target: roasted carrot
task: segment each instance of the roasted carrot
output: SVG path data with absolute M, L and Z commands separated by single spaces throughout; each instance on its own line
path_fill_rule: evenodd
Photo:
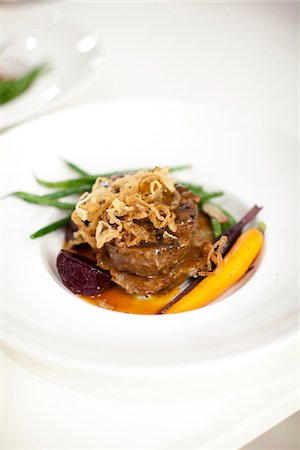
M 176 313 L 196 309 L 204 306 L 216 299 L 220 295 L 240 279 L 247 271 L 261 250 L 263 242 L 263 235 L 261 231 L 256 228 L 252 228 L 241 234 L 223 260 L 222 266 L 220 271 L 205 278 L 193 289 L 179 301 L 171 306 L 165 313 Z

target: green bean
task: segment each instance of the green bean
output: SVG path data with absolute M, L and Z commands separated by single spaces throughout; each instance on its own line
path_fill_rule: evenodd
M 108 178 L 119 173 L 128 173 L 135 172 L 141 170 L 150 170 L 148 169 L 131 169 L 126 171 L 118 172 L 116 171 L 102 174 L 94 175 L 86 175 L 79 178 L 59 181 L 53 182 L 42 180 L 36 177 L 36 181 L 41 185 L 51 188 L 64 188 L 78 186 L 95 182 L 98 177 Z M 184 166 L 176 166 L 170 168 L 170 172 L 178 171 L 186 169 L 191 167 L 189 164 Z
M 222 223 L 221 225 L 222 233 L 223 233 L 229 229 L 232 225 L 230 224 L 229 219 L 226 223 Z
M 67 166 L 79 174 L 79 175 L 84 176 L 89 176 L 89 173 L 85 171 L 73 163 L 65 160 L 64 162 L 68 165 Z
M 221 210 L 221 211 L 227 218 L 228 219 L 226 223 L 224 224 L 222 224 L 222 230 L 223 232 L 227 230 L 229 228 L 236 223 L 236 221 L 234 217 L 225 209 L 219 205 L 216 205 L 216 204 L 212 202 L 207 202 L 210 203 L 213 205 L 217 206 L 217 208 Z
M 220 237 L 222 233 L 222 229 L 221 224 L 218 220 L 214 218 L 210 218 L 213 231 L 215 238 L 219 238 Z
M 35 80 L 37 78 L 41 75 L 45 73 L 49 68 L 45 63 L 34 68 L 28 72 L 23 76 L 17 79 L 5 79 L 0 82 L 0 104 L 4 104 L 4 103 L 8 102 L 21 94 L 29 88 Z
M 227 222 L 221 224 L 221 223 L 216 220 L 218 219 L 211 218 L 211 221 L 215 237 L 218 237 L 236 223 L 236 221 L 232 215 L 226 210 L 222 207 L 212 202 L 207 202 L 217 207 L 227 218 Z M 220 231 L 221 229 L 221 233 L 219 233 Z
M 201 195 L 200 193 L 200 202 L 203 203 L 207 202 L 209 199 L 225 195 L 223 191 L 214 191 L 216 192 L 207 193 L 209 192 L 205 192 Z
M 236 223 L 236 221 L 234 217 L 226 210 L 222 207 L 218 205 L 217 206 L 227 218 L 228 220 L 229 227 L 228 228 Z
M 46 206 L 50 206 L 55 207 L 61 209 L 73 210 L 75 208 L 75 204 L 67 203 L 60 202 L 53 199 L 50 199 L 46 197 L 40 196 L 25 192 L 19 191 L 11 194 L 12 195 L 21 199 L 29 203 L 38 204 Z
M 51 182 L 43 180 L 36 178 L 36 180 L 40 185 L 51 188 L 63 188 L 76 187 L 74 186 L 81 187 L 87 184 L 93 184 L 95 181 L 97 177 L 95 176 L 87 176 L 79 178 L 64 180 L 55 182 Z
M 235 224 L 236 222 L 235 218 L 226 210 L 223 208 L 219 206 L 219 207 L 223 213 L 227 218 L 228 219 L 228 223 L 229 227 L 228 228 Z
M 77 186 L 71 187 L 60 191 L 56 191 L 50 194 L 43 195 L 42 197 L 45 198 L 52 199 L 56 199 L 66 197 L 70 195 L 78 193 L 80 194 L 91 190 L 92 184 L 85 184 L 87 185 Z
M 89 173 L 82 169 L 77 165 L 72 162 L 65 160 L 64 161 L 67 165 L 67 166 L 79 174 L 83 176 L 90 176 L 90 173 Z M 172 172 L 179 171 L 191 168 L 193 166 L 189 165 L 181 165 L 183 166 L 178 166 L 172 167 L 169 169 L 171 173 Z M 109 173 L 96 175 L 98 177 L 102 177 L 106 176 L 107 177 L 113 175 L 117 173 L 122 173 L 120 172 L 113 172 Z M 124 173 L 140 171 L 141 170 L 152 170 L 150 169 L 130 169 L 125 171 L 124 172 Z
M 69 222 L 70 220 L 70 216 L 68 216 L 56 222 L 50 224 L 38 230 L 32 234 L 30 236 L 31 239 L 35 239 L 39 237 L 43 236 L 60 228 L 62 228 L 66 226 Z
M 204 192 L 205 192 L 202 186 L 196 184 L 190 183 L 179 181 L 178 182 L 179 184 L 185 187 L 195 193 L 199 194 L 199 195 Z
M 224 192 L 220 191 L 210 192 L 205 191 L 203 187 L 199 185 L 193 184 L 194 183 L 179 182 L 180 184 L 184 186 L 195 194 L 200 196 L 200 201 L 203 203 L 212 198 L 224 195 Z
M 190 169 L 192 168 L 192 165 L 190 164 L 185 164 L 187 165 L 176 166 L 170 167 L 169 170 L 170 172 L 174 172 Z

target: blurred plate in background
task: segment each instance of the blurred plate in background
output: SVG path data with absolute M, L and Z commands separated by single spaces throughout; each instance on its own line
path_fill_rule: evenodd
M 59 10 L 52 13 L 36 16 L 17 30 L 10 26 L 11 32 L 3 32 L 0 44 L 1 60 L 0 72 L 2 76 L 13 77 L 20 77 L 34 67 L 43 63 L 49 64 L 52 69 L 37 79 L 27 91 L 9 102 L 0 106 L 0 129 L 3 129 L 60 105 L 79 93 L 91 83 L 97 73 L 101 60 L 97 37 L 76 28 L 60 15 Z

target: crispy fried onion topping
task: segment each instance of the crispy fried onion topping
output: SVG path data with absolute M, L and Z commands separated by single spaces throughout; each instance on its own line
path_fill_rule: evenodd
M 86 192 L 81 197 L 72 214 L 72 220 L 78 226 L 78 231 L 74 233 L 74 244 L 85 242 L 95 249 L 101 249 L 105 243 L 115 240 L 116 245 L 123 246 L 132 246 L 149 239 L 149 228 L 146 224 L 151 222 L 153 227 L 161 230 L 168 235 L 177 231 L 176 218 L 174 211 L 179 206 L 181 195 L 176 189 L 174 180 L 168 176 L 168 168 L 160 168 L 156 167 L 151 172 L 141 171 L 114 179 L 98 177 L 90 193 Z
M 225 244 L 227 240 L 227 236 L 223 236 L 213 244 L 209 242 L 203 243 L 201 250 L 206 255 L 206 259 L 205 264 L 202 265 L 198 271 L 196 276 L 200 276 L 205 277 L 219 272 L 222 266 L 222 262 L 223 260 L 221 251 Z

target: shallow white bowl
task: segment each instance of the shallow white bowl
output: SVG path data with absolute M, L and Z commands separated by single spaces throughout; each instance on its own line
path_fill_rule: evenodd
M 267 224 L 266 242 L 259 268 L 251 279 L 233 294 L 204 308 L 184 313 L 164 316 L 144 316 L 124 314 L 95 307 L 74 296 L 62 286 L 56 274 L 55 259 L 63 241 L 63 234 L 60 230 L 40 240 L 32 241 L 28 237 L 33 231 L 62 216 L 56 210 L 31 205 L 14 198 L 8 198 L 1 202 L 4 263 L 2 267 L 3 287 L 2 315 L 4 324 L 3 343 L 8 348 L 17 350 L 47 364 L 98 374 L 119 376 L 144 375 L 171 378 L 176 374 L 189 374 L 204 371 L 218 374 L 221 367 L 251 363 L 251 354 L 258 353 L 267 346 L 275 348 L 297 330 L 296 255 L 294 248 L 296 228 L 296 149 L 294 137 L 256 123 L 253 119 L 227 111 L 212 109 L 196 104 L 175 103 L 106 103 L 58 112 L 24 125 L 5 134 L 1 139 L 0 167 L 1 195 L 12 191 L 47 192 L 34 182 L 33 173 L 44 179 L 57 180 L 74 176 L 63 164 L 62 159 L 71 160 L 92 173 L 138 167 L 162 166 L 193 163 L 193 170 L 181 174 L 181 178 L 224 190 L 226 194 L 222 202 L 238 217 L 255 203 L 265 206 L 259 217 Z

